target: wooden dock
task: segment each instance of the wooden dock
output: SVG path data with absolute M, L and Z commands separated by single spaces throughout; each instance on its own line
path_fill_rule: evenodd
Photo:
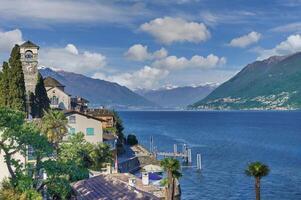
M 165 157 L 180 157 L 184 158 L 188 157 L 187 153 L 177 152 L 156 152 L 157 155 Z

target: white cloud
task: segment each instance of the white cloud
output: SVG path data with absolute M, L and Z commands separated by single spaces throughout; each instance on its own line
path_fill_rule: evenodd
M 22 32 L 18 29 L 14 29 L 14 30 L 3 32 L 5 31 L 0 31 L 0 53 L 9 53 L 15 44 L 19 44 L 22 43 L 23 39 L 22 38 Z
M 296 23 L 291 23 L 284 25 L 276 27 L 272 29 L 270 29 L 274 32 L 295 32 L 293 33 L 301 32 L 301 22 L 294 22 Z
M 146 11 L 144 7 L 139 6 L 135 4 L 127 5 L 122 4 L 122 5 L 115 4 L 109 1 L 104 2 L 102 1 L 78 1 L 56 0 L 23 1 L 15 0 L 1 0 L 0 13 L 0 17 L 2 20 L 5 19 L 14 20 L 19 22 L 22 18 L 22 23 L 24 20 L 36 22 L 41 21 L 46 24 L 51 23 L 80 22 L 94 22 L 117 23 L 122 24 L 130 22 L 138 18 L 136 16 L 143 16 L 148 15 L 148 11 Z
M 71 53 L 75 55 L 78 55 L 78 49 L 74 46 L 76 45 L 70 44 L 69 44 L 65 47 L 65 51 L 66 50 Z
M 257 13 L 244 10 L 231 10 L 231 12 L 228 11 L 230 10 L 220 10 L 217 12 L 212 12 L 209 10 L 202 10 L 200 13 L 200 17 L 207 25 L 214 26 L 218 24 L 239 24 L 252 22 L 256 19 L 257 21 L 259 17 L 263 17 Z
M 163 18 L 157 18 L 147 23 L 142 24 L 140 27 L 141 30 L 146 32 L 153 36 L 159 41 L 165 44 L 170 44 L 174 42 L 192 42 L 196 43 L 208 40 L 210 37 L 210 33 L 206 26 L 202 23 L 193 22 L 189 22 L 185 20 L 180 18 L 165 17 Z
M 169 73 L 167 70 L 160 69 L 154 68 L 148 66 L 144 66 L 143 68 L 138 70 L 131 73 L 123 73 L 115 75 L 109 76 L 104 75 L 106 74 L 100 73 L 95 73 L 93 77 L 94 78 L 102 79 L 105 80 L 118 83 L 119 84 L 128 87 L 132 89 L 140 89 L 142 88 L 147 89 L 151 89 L 159 86 L 159 81 L 166 77 Z
M 136 44 L 132 46 L 131 46 L 124 55 L 129 59 L 131 60 L 138 61 L 143 61 L 155 59 L 160 59 L 166 57 L 168 54 L 167 50 L 165 48 L 161 48 L 161 49 L 156 51 L 152 53 L 148 51 L 148 47 L 140 44 Z
M 201 55 L 196 55 L 188 59 L 184 57 L 179 58 L 175 56 L 169 56 L 163 59 L 158 60 L 153 63 L 152 66 L 158 68 L 173 70 L 175 70 L 187 68 L 191 68 L 208 69 L 216 67 L 220 65 L 224 65 L 226 62 L 226 58 L 224 57 L 219 57 L 212 54 L 211 54 L 206 57 L 200 56 Z
M 299 51 L 301 51 L 301 35 L 299 34 L 294 34 L 296 35 L 291 35 L 284 41 L 274 47 L 275 48 L 269 49 L 260 49 L 254 50 L 259 53 L 259 56 L 260 57 L 256 58 L 260 60 L 265 59 L 271 56 L 278 55 L 286 55 L 298 52 Z
M 254 43 L 256 43 L 260 40 L 261 36 L 261 34 L 257 32 L 253 31 L 248 34 L 237 38 L 232 39 L 230 43 L 228 44 L 233 47 L 237 47 L 244 48 Z
M 68 44 L 65 48 L 44 48 L 40 50 L 40 65 L 64 70 L 79 73 L 85 74 L 89 74 L 94 73 L 106 65 L 106 57 L 100 53 L 96 53 L 87 51 L 80 52 L 76 47 L 76 46 L 72 44 Z

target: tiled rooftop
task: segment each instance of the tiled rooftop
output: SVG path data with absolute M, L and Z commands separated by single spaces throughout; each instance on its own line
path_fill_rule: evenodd
M 85 180 L 79 181 L 71 185 L 77 194 L 77 198 L 81 200 L 136 200 L 134 199 L 143 200 L 159 200 L 160 198 L 152 194 L 159 195 L 161 197 L 163 193 L 161 194 L 160 190 L 156 187 L 152 185 L 144 186 L 143 185 L 141 180 L 137 178 L 135 187 L 130 186 L 128 183 L 128 179 L 134 177 L 133 175 L 125 173 L 126 174 L 113 174 L 101 175 L 90 178 Z

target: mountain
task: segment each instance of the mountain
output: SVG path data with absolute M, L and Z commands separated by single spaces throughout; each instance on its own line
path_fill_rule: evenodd
M 150 101 L 151 101 L 163 107 L 164 108 L 176 109 L 182 108 L 186 108 L 188 104 L 189 105 L 205 97 L 217 87 L 216 85 L 211 84 L 195 87 L 190 86 L 173 88 L 165 88 L 157 90 L 151 90 L 147 91 L 143 90 L 137 91 L 136 92 L 144 97 Z
M 156 107 L 158 106 L 143 97 L 135 93 L 126 87 L 118 85 L 119 84 L 97 79 L 94 79 L 83 75 L 70 72 L 53 70 L 49 68 L 42 68 L 39 70 L 42 75 L 45 78 L 49 76 L 57 80 L 61 83 L 66 86 L 65 91 L 73 96 L 80 96 L 85 98 L 89 100 L 91 106 L 105 106 L 109 108 L 122 109 L 143 109 Z
M 276 109 L 301 109 L 301 52 L 286 56 L 274 56 L 262 61 L 257 61 L 249 64 L 236 75 L 232 78 L 220 86 L 204 99 L 199 101 L 191 106 L 189 108 L 198 109 Z

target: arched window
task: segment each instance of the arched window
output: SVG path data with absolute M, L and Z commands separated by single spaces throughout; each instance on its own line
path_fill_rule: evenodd
M 33 52 L 29 50 L 28 49 L 25 53 L 25 59 L 32 59 L 33 57 Z
M 58 105 L 59 103 L 59 98 L 55 96 L 53 96 L 52 98 L 51 96 L 50 102 L 51 100 L 51 105 Z

